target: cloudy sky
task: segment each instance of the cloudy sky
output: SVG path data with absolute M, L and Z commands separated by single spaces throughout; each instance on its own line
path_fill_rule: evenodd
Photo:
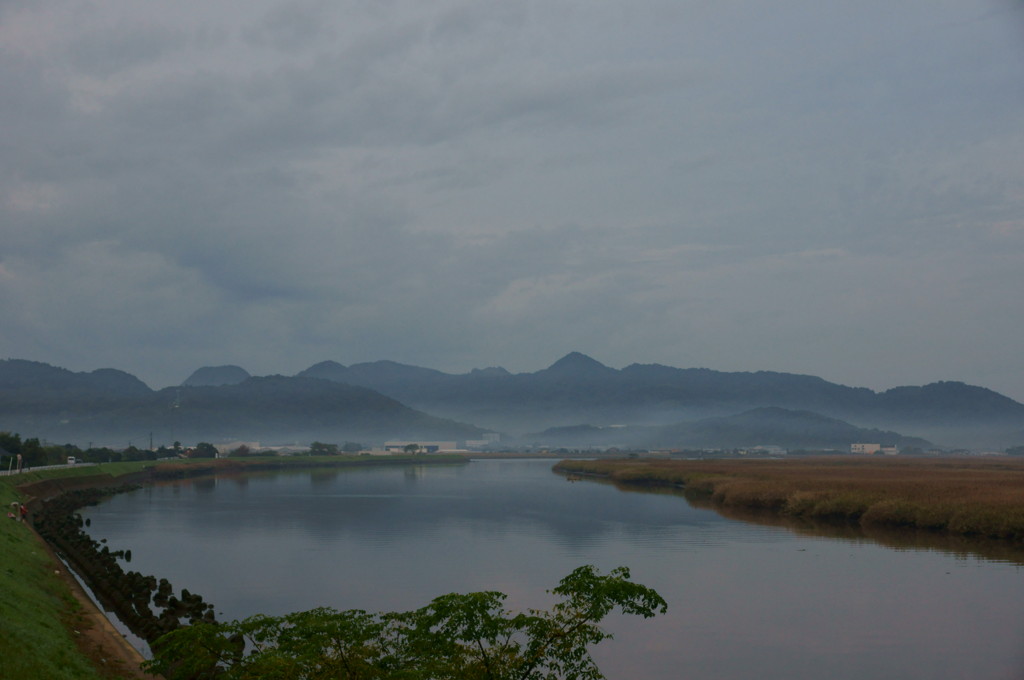
M 516 372 L 539 370 L 575 349 L 617 369 L 634 362 L 735 371 L 768 370 L 815 374 L 836 382 L 879 389 L 951 379 L 983 385 L 1024 401 L 1024 4 L 1018 0 L 521 0 L 248 0 L 242 1 L 0 0 L 0 358 L 32 359 L 80 371 L 110 366 L 129 371 L 156 388 L 179 383 L 200 365 L 238 364 L 255 374 L 292 374 L 326 358 L 348 364 L 385 358 L 457 373 L 497 364 Z

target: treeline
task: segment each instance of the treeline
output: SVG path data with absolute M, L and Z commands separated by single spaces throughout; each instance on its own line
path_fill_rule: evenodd
M 0 433 L 0 470 L 17 469 L 20 454 L 22 468 L 30 468 L 51 465 L 65 465 L 71 456 L 79 462 L 98 463 L 154 460 L 182 456 L 215 458 L 218 450 L 211 444 L 202 442 L 193 447 L 185 448 L 177 441 L 170 447 L 162 445 L 154 449 L 141 449 L 131 445 L 124 449 L 118 450 L 107 447 L 89 447 L 84 449 L 71 443 L 58 445 L 41 443 L 39 438 L 22 438 L 19 434 L 4 431 Z
M 88 462 L 117 462 L 129 460 L 151 460 L 163 455 L 174 454 L 161 454 L 156 451 L 142 450 L 132 446 L 120 452 L 106 447 L 91 447 L 84 450 L 73 444 L 56 445 L 43 443 L 37 438 L 22 439 L 18 433 L 0 432 L 0 464 L 4 470 L 18 466 L 17 457 L 21 455 L 21 464 L 24 468 L 51 465 L 65 464 L 70 456 Z
M 169 458 L 217 458 L 219 453 L 217 447 L 208 442 L 199 442 L 193 446 L 185 447 L 177 441 L 170 447 L 162 445 L 154 449 L 141 449 L 131 445 L 124 449 L 118 450 L 107 447 L 90 447 L 83 449 L 73 444 L 51 445 L 42 443 L 37 437 L 24 439 L 18 434 L 0 430 L 0 470 L 17 469 L 20 454 L 22 469 L 44 466 L 66 464 L 69 458 L 75 458 L 77 462 L 98 463 L 158 460 Z M 355 454 L 364 450 L 365 446 L 360 443 L 347 441 L 341 445 L 313 441 L 306 455 L 328 455 Z M 242 443 L 235 448 L 222 454 L 228 457 L 245 457 L 262 454 Z

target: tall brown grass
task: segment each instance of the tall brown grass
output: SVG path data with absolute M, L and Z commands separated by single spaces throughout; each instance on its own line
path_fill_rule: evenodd
M 771 510 L 787 516 L 855 521 L 864 526 L 905 527 L 1020 541 L 1024 541 L 1024 460 L 1009 459 L 949 458 L 905 459 L 861 456 L 776 460 L 752 460 L 676 461 L 639 459 L 559 462 L 554 469 L 571 474 L 596 475 L 624 484 L 668 485 L 681 487 L 689 494 L 701 495 L 724 507 Z

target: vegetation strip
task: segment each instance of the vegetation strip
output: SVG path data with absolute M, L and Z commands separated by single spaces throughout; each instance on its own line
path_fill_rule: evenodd
M 688 495 L 708 499 L 720 507 L 770 511 L 790 517 L 856 522 L 865 527 L 911 528 L 1013 541 L 1024 541 L 1024 461 L 1012 459 L 944 458 L 912 459 L 857 457 L 832 457 L 795 460 L 666 460 L 644 459 L 614 460 L 564 460 L 555 465 L 555 470 L 570 475 L 599 476 L 623 485 L 676 486 Z

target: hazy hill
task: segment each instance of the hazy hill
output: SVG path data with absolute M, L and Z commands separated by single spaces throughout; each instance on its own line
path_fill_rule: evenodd
M 428 415 L 410 408 L 373 390 L 314 378 L 272 376 L 252 378 L 234 385 L 168 388 L 153 394 L 151 398 L 105 416 L 113 423 L 126 423 L 156 431 L 173 431 L 178 439 L 189 441 L 204 439 L 212 441 L 259 439 L 268 442 L 292 442 L 306 444 L 314 440 L 333 442 L 354 441 L 380 442 L 389 438 L 433 440 L 478 438 L 484 433 L 480 428 Z
M 613 378 L 619 372 L 602 364 L 596 360 L 579 352 L 571 352 L 547 368 L 532 374 L 535 379 L 550 383 L 570 383 L 603 382 Z
M 773 372 L 725 372 L 699 368 L 684 369 L 654 364 L 635 364 L 616 370 L 574 351 L 540 372 L 514 374 L 497 367 L 458 375 L 385 361 L 346 366 L 328 361 L 301 373 L 376 389 L 413 407 L 443 416 L 518 435 L 579 422 L 604 427 L 611 425 L 665 425 L 733 415 L 758 408 L 775 407 L 796 411 L 807 411 L 842 420 L 859 427 L 895 429 L 947 445 L 1010 446 L 1024 426 L 1024 405 L 988 389 L 952 382 L 942 382 L 920 387 L 902 387 L 882 392 L 836 384 L 814 376 Z
M 804 412 L 870 431 L 885 430 L 929 440 L 939 445 L 999 448 L 1020 445 L 1024 430 L 1024 405 L 990 390 L 957 382 L 939 382 L 919 387 L 900 387 L 882 392 L 840 385 L 812 376 L 772 372 L 724 372 L 698 368 L 683 369 L 653 364 L 633 364 L 618 371 L 575 351 L 537 372 L 513 374 L 497 366 L 458 375 L 384 360 L 347 366 L 331 361 L 320 362 L 294 377 L 252 378 L 237 365 L 199 368 L 183 386 L 154 392 L 135 377 L 111 368 L 80 374 L 40 363 L 17 360 L 0 361 L 0 428 L 59 441 L 141 441 L 151 432 L 161 442 L 173 431 L 174 438 L 303 440 L 348 437 L 446 439 L 476 438 L 483 428 L 515 435 L 589 422 L 595 429 L 585 436 L 614 446 L 639 441 L 672 447 L 717 439 L 722 441 L 741 432 L 762 437 L 790 429 L 790 441 L 796 441 L 797 428 L 788 412 Z M 643 440 L 622 440 L 659 429 L 662 434 Z M 798 426 L 810 436 L 816 431 L 805 418 Z
M 774 407 L 764 407 L 731 416 L 710 418 L 693 423 L 676 425 L 662 428 L 653 436 L 652 444 L 661 447 L 679 446 L 697 448 L 711 447 L 736 448 L 762 445 L 796 449 L 833 449 L 848 451 L 851 443 L 864 442 L 878 443 L 886 446 L 930 448 L 932 443 L 920 438 L 904 436 L 896 432 L 857 427 L 841 420 L 806 411 L 796 411 Z
M 525 436 L 524 440 L 534 444 L 571 448 L 608 446 L 663 449 L 684 448 L 694 449 L 747 448 L 759 446 L 776 446 L 787 449 L 834 449 L 846 452 L 854 442 L 871 442 L 888 446 L 929 448 L 933 445 L 924 439 L 904 436 L 895 432 L 857 427 L 846 422 L 807 411 L 796 411 L 775 407 L 764 407 L 725 417 L 715 417 L 665 426 L 598 427 L 587 425 L 551 428 L 543 432 Z
M 389 438 L 452 440 L 481 437 L 483 429 L 422 413 L 370 389 L 320 379 L 283 377 L 249 378 L 236 384 L 185 386 L 154 391 L 127 373 L 110 369 L 78 373 L 36 362 L 0 360 L 0 429 L 58 442 L 93 443 L 120 445 L 147 443 L 151 433 L 156 443 L 240 440 L 308 444 L 311 440 L 380 442 Z M 215 375 L 198 373 L 201 379 L 220 379 Z
M 36 432 L 33 428 L 44 422 L 55 421 L 93 412 L 98 409 L 112 408 L 135 399 L 144 398 L 151 393 L 150 388 L 130 374 L 112 369 L 102 369 L 86 373 L 77 373 L 43 363 L 20 360 L 0 360 L 0 430 L 11 430 L 16 422 L 28 432 Z
M 110 368 L 100 369 L 87 373 L 77 373 L 44 363 L 17 359 L 0 360 L 0 399 L 40 402 L 58 401 L 69 396 L 88 396 L 104 399 L 141 396 L 151 392 L 150 388 L 137 378 L 128 373 Z
M 245 369 L 234 365 L 226 365 L 211 367 L 203 367 L 194 371 L 181 385 L 194 387 L 207 386 L 236 385 L 243 382 L 251 377 Z
M 39 362 L 12 359 L 0 361 L 0 431 L 21 432 L 27 437 L 57 439 L 56 435 L 67 428 L 69 423 L 89 419 L 94 413 L 118 408 L 137 400 L 147 398 L 152 392 L 148 386 L 130 374 L 112 369 L 102 369 L 86 373 L 78 373 Z
M 944 381 L 929 384 L 921 387 L 899 387 L 888 390 L 877 395 L 874 406 L 881 414 L 894 413 L 905 419 L 915 419 L 925 421 L 935 419 L 958 418 L 998 419 L 1002 416 L 1014 417 L 1019 415 L 1024 407 L 1019 403 L 990 389 L 965 384 L 961 382 Z

